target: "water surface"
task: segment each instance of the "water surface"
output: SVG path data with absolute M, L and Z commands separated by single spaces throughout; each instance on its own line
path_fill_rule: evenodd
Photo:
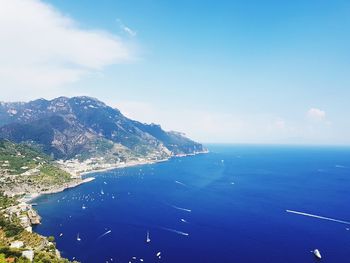
M 244 263 L 255 262 L 317 262 L 310 250 L 318 247 L 323 257 L 322 262 L 346 262 L 350 257 L 350 225 L 288 213 L 287 209 L 343 220 L 350 221 L 350 149 L 331 147 L 305 147 L 233 145 L 229 146 L 209 146 L 212 153 L 182 158 L 175 158 L 163 163 L 125 168 L 88 175 L 96 177 L 94 181 L 60 193 L 41 197 L 37 200 L 39 213 L 43 216 L 42 224 L 34 229 L 41 234 L 55 236 L 58 248 L 64 257 L 75 258 L 84 263 L 111 262 L 139 262 L 140 257 L 146 262 L 200 262 L 240 262 Z M 146 231 L 150 232 L 151 243 L 146 243 Z M 155 254 L 160 251 L 161 256 L 160 260 Z M 78 232 L 82 241 L 77 241 Z

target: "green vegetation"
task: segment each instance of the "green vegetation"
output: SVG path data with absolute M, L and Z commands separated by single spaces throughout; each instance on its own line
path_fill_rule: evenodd
M 53 237 L 47 238 L 41 236 L 37 234 L 26 231 L 20 223 L 16 214 L 8 213 L 6 209 L 18 204 L 18 202 L 15 197 L 9 197 L 5 195 L 3 191 L 10 193 L 20 193 L 29 189 L 39 192 L 63 185 L 72 180 L 70 174 L 64 171 L 55 165 L 50 157 L 42 153 L 38 150 L 26 144 L 16 144 L 6 140 L 0 140 L 0 237 L 0 263 L 13 260 L 17 263 L 27 263 L 30 261 L 22 256 L 22 251 L 26 249 L 33 249 L 35 257 L 33 263 L 68 263 L 68 259 L 62 259 L 57 256 Z M 13 249 L 9 247 L 11 242 L 20 240 L 24 243 L 24 248 L 18 249 Z
M 71 181 L 71 175 L 58 167 L 49 156 L 43 154 L 40 150 L 26 144 L 18 144 L 5 140 L 0 140 L 0 190 L 9 192 L 13 192 L 17 188 L 17 192 L 21 192 L 21 188 L 25 192 L 32 188 L 34 192 L 46 191 L 55 187 L 59 187 Z M 0 201 L 0 208 L 1 206 L 1 199 Z
M 66 259 L 58 258 L 57 257 L 54 253 L 42 252 L 38 252 L 35 256 L 34 261 L 32 262 L 37 263 L 69 263 L 70 261 Z M 77 261 L 72 261 L 75 262 Z
M 1 215 L 0 216 L 0 226 L 2 231 L 4 231 L 5 235 L 5 237 L 10 238 L 8 237 L 13 237 L 19 234 L 20 234 L 23 229 L 20 225 L 13 222 L 12 222 Z
M 10 174 L 20 174 L 30 169 L 34 168 L 42 163 L 46 163 L 50 161 L 50 158 L 37 150 L 25 144 L 16 144 L 6 140 L 0 140 L 0 166 L 2 170 L 6 170 Z
M 6 256 L 7 257 L 12 257 L 16 258 L 21 257 L 21 251 L 18 249 L 12 249 L 8 247 L 0 247 L 0 253 Z
M 69 182 L 71 179 L 71 175 L 57 167 L 50 164 L 43 164 L 40 168 L 40 174 L 32 177 L 32 179 L 35 183 L 39 183 L 44 186 L 60 185 Z
M 59 258 L 56 253 L 56 248 L 54 243 L 54 237 L 46 238 L 37 234 L 26 231 L 19 223 L 18 218 L 14 215 L 10 216 L 6 214 L 6 210 L 2 209 L 0 212 L 0 263 L 7 262 L 6 259 L 13 258 L 15 263 L 27 263 L 30 261 L 22 256 L 22 251 L 30 249 L 33 249 L 34 253 L 34 263 L 67 263 L 71 262 L 66 259 Z M 25 247 L 16 249 L 9 247 L 10 243 L 14 241 L 22 241 Z M 3 203 L 7 204 L 14 203 L 12 198 L 7 197 L 0 193 L 0 199 Z
M 98 139 L 94 141 L 92 146 L 96 149 L 96 151 L 103 153 L 105 153 L 112 149 L 114 144 L 110 141 L 105 139 Z
M 4 196 L 2 192 L 0 192 L 0 209 L 4 209 L 8 207 L 12 206 L 18 203 L 16 199 L 14 198 L 12 198 Z
M 95 140 L 90 142 L 89 146 L 89 150 L 84 151 L 80 153 L 75 157 L 77 157 L 79 161 L 84 161 L 92 157 L 103 156 L 107 154 L 113 149 L 114 145 L 115 144 L 111 141 L 103 138 L 99 138 Z

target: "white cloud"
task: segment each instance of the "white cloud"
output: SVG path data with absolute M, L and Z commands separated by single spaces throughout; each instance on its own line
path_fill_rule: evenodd
M 124 24 L 120 19 L 116 19 L 117 23 L 118 23 L 120 28 L 126 33 L 130 36 L 133 37 L 135 37 L 137 34 L 137 32 L 133 30 L 129 27 Z
M 312 120 L 317 121 L 321 121 L 325 120 L 326 116 L 326 112 L 317 108 L 310 108 L 307 112 L 307 117 Z
M 0 0 L 0 83 L 2 99 L 8 99 L 19 98 L 30 91 L 36 93 L 47 92 L 43 96 L 64 84 L 76 81 L 88 73 L 101 70 L 108 65 L 129 61 L 132 57 L 131 48 L 116 36 L 104 31 L 81 29 L 73 19 L 64 15 L 53 7 L 39 0 Z

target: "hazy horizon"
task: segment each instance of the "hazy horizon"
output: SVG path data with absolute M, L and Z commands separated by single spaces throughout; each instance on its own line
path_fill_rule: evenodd
M 205 143 L 281 144 L 316 145 L 350 145 L 350 123 L 348 119 L 350 90 L 348 86 L 350 79 L 347 73 L 349 37 L 344 33 L 350 22 L 348 14 L 350 3 L 343 1 L 322 2 L 316 1 L 295 1 L 288 3 L 277 1 L 186 1 L 117 1 L 107 0 L 96 3 L 84 1 L 32 0 L 0 0 L 3 7 L 0 11 L 0 80 L 1 92 L 0 101 L 26 101 L 41 98 L 51 99 L 60 96 L 92 96 L 119 110 L 128 117 L 143 122 L 160 124 L 164 129 L 180 131 L 195 140 Z

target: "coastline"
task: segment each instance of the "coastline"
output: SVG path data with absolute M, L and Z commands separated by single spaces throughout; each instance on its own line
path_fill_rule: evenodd
M 57 193 L 65 191 L 67 189 L 73 188 L 85 183 L 87 183 L 92 181 L 96 178 L 93 177 L 90 177 L 76 181 L 68 183 L 62 186 L 38 193 L 31 193 L 27 194 L 25 197 L 19 199 L 20 202 L 25 202 L 23 203 L 29 204 L 34 200 L 37 198 L 38 198 L 43 195 Z
M 144 160 L 132 161 L 121 164 L 116 165 L 112 165 L 109 167 L 98 169 L 94 169 L 76 174 L 76 173 L 71 173 L 73 178 L 74 174 L 76 179 L 71 182 L 55 188 L 45 191 L 38 193 L 30 193 L 19 199 L 18 200 L 28 206 L 33 212 L 36 216 L 37 221 L 34 223 L 31 222 L 29 227 L 32 232 L 32 224 L 40 224 L 42 219 L 36 210 L 31 207 L 36 204 L 32 202 L 43 195 L 49 194 L 53 194 L 65 191 L 67 189 L 73 188 L 85 183 L 91 182 L 91 181 L 95 180 L 95 177 L 89 177 L 83 178 L 84 175 L 86 175 L 97 172 L 101 172 L 121 168 L 123 168 L 156 163 L 168 161 L 172 158 L 178 158 L 197 155 L 200 154 L 210 153 L 207 149 L 206 151 L 198 152 L 188 154 L 174 155 L 167 158 L 156 160 Z M 56 253 L 60 256 L 60 251 L 55 247 Z
M 169 161 L 172 158 L 179 158 L 198 155 L 201 154 L 205 154 L 209 153 L 209 149 L 204 151 L 191 153 L 189 154 L 179 154 L 171 156 L 167 158 L 156 160 L 143 160 L 131 161 L 124 163 L 119 163 L 114 165 L 112 164 L 106 164 L 106 167 L 99 167 L 89 170 L 85 171 L 81 171 L 71 170 L 67 167 L 63 167 L 66 171 L 73 175 L 78 173 L 79 180 L 71 182 L 56 188 L 38 193 L 33 193 L 27 194 L 25 197 L 18 199 L 22 202 L 29 204 L 34 200 L 42 195 L 51 194 L 62 192 L 68 189 L 76 187 L 82 184 L 87 183 L 93 181 L 96 177 L 91 177 L 81 178 L 84 176 L 94 173 L 107 171 L 116 169 L 123 168 L 152 164 Z
M 102 172 L 116 169 L 120 168 L 124 168 L 142 165 L 152 164 L 169 161 L 172 158 L 179 158 L 184 157 L 193 156 L 201 154 L 205 154 L 209 153 L 209 150 L 205 150 L 203 151 L 186 154 L 179 154 L 168 157 L 163 159 L 153 160 L 146 160 L 130 161 L 126 163 L 110 164 L 106 164 L 106 167 L 100 166 L 102 167 L 93 168 L 89 170 L 78 172 L 80 176 L 88 175 L 89 174 L 98 172 Z M 74 173 L 77 171 L 73 171 L 67 170 L 69 172 Z
M 135 161 L 133 161 L 121 164 L 109 165 L 107 166 L 109 167 L 103 167 L 86 171 L 80 173 L 80 176 L 88 175 L 89 174 L 98 172 L 102 172 L 116 169 L 123 168 L 131 167 L 136 166 L 142 165 L 153 164 L 157 163 L 164 162 L 168 161 L 170 158 L 164 158 L 166 159 L 154 160 Z

